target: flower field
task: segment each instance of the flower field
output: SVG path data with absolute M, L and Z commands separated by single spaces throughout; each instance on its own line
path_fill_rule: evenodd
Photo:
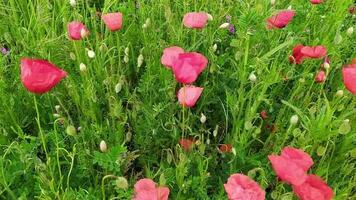
M 352 0 L 103 0 L 1 0 L 0 8 L 0 199 L 87 200 L 107 199 L 132 200 L 324 200 L 356 200 L 356 32 L 356 3 Z

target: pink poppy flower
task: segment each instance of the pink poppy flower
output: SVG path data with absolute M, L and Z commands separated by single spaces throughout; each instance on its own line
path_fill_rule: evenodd
M 321 58 L 325 56 L 326 56 L 327 51 L 325 47 L 321 46 L 305 46 L 300 50 L 302 55 L 309 58 Z
M 265 198 L 265 191 L 261 189 L 261 187 L 255 181 L 251 179 L 247 176 L 242 174 L 234 174 L 229 177 L 227 182 L 224 186 L 226 192 L 229 200 L 264 200 Z
M 309 1 L 313 4 L 319 4 L 323 3 L 323 0 L 311 0 Z
M 191 28 L 200 29 L 204 28 L 208 20 L 208 16 L 207 13 L 203 12 L 192 12 L 185 14 L 183 18 L 183 23 L 187 28 Z
M 168 200 L 169 193 L 170 191 L 168 187 L 157 187 L 155 182 L 150 179 L 140 179 L 134 186 L 134 190 L 135 194 L 132 200 Z
M 112 31 L 120 30 L 122 27 L 123 20 L 122 13 L 118 12 L 114 12 L 116 13 L 111 13 L 103 14 L 102 17 L 103 22 L 104 22 L 108 29 L 110 29 Z
M 326 78 L 326 75 L 324 71 L 318 71 L 316 75 L 315 80 L 317 83 L 321 83 L 325 82 Z
M 296 45 L 293 49 L 293 54 L 289 57 L 290 63 L 299 64 L 301 64 L 304 59 L 304 55 L 301 52 L 301 50 L 304 46 L 300 44 Z
M 187 107 L 194 107 L 197 101 L 200 97 L 203 90 L 203 88 L 194 86 L 192 85 L 188 85 L 190 86 L 185 86 L 181 88 L 178 92 L 178 100 L 181 105 Z
M 331 188 L 319 177 L 315 175 L 309 175 L 305 182 L 302 184 L 298 186 L 293 185 L 293 190 L 300 200 L 330 200 L 334 197 L 333 192 Z
M 172 67 L 173 71 L 174 74 L 177 81 L 184 84 L 189 84 L 195 82 L 201 72 L 207 67 L 208 61 L 206 57 L 199 53 L 194 52 L 191 52 L 187 53 L 181 53 L 179 54 L 177 59 L 174 59 Z
M 288 23 L 292 20 L 295 15 L 295 11 L 291 10 L 283 10 L 281 11 L 275 15 L 274 15 L 266 20 L 268 30 L 269 29 L 279 29 L 283 28 L 288 25 Z
M 281 155 L 281 156 L 287 158 L 291 160 L 300 167 L 306 172 L 308 171 L 310 167 L 314 164 L 312 159 L 308 154 L 303 151 L 302 150 L 291 147 L 286 147 L 282 150 Z
M 356 94 L 356 64 L 349 64 L 351 65 L 346 65 L 342 68 L 342 72 L 343 80 L 345 86 L 352 94 Z
M 183 138 L 179 140 L 179 143 L 181 146 L 185 151 L 189 151 L 195 143 L 196 142 L 192 139 L 188 138 L 184 139 L 186 138 Z
M 219 150 L 223 153 L 231 153 L 232 151 L 232 145 L 230 144 L 221 144 L 219 148 Z
M 76 21 L 72 21 L 74 22 L 70 22 L 67 27 L 69 37 L 73 40 L 79 40 L 83 38 L 89 34 L 89 31 L 83 23 Z
M 167 68 L 171 68 L 173 65 L 173 61 L 179 57 L 177 56 L 181 53 L 184 53 L 184 49 L 181 48 L 176 46 L 172 46 L 164 49 L 163 54 L 161 58 L 161 61 L 162 65 L 166 66 Z
M 277 176 L 283 181 L 289 184 L 296 185 L 300 185 L 307 179 L 307 175 L 304 169 L 297 164 L 291 159 L 287 158 L 283 156 L 269 155 L 268 158 L 271 163 L 274 170 Z
M 67 73 L 59 68 L 53 64 L 45 60 L 25 58 L 21 58 L 21 80 L 26 89 L 30 92 L 40 94 L 45 93 L 49 91 L 57 85 L 63 78 L 67 76 Z

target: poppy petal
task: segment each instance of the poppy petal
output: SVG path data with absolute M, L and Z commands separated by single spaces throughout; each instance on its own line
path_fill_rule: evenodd
M 343 80 L 345 86 L 352 94 L 356 94 L 356 64 L 351 64 L 353 65 L 348 65 L 342 68 L 342 72 Z
M 116 13 L 111 13 L 103 14 L 102 17 L 103 22 L 104 22 L 108 29 L 110 29 L 112 31 L 120 30 L 122 27 L 123 20 L 122 13 L 118 12 L 114 12 Z
M 186 87 L 182 87 L 178 92 L 178 99 L 179 103 L 183 106 L 190 107 L 196 106 L 195 105 L 197 101 L 200 97 L 203 90 L 203 88 L 194 86 L 184 86 Z
M 83 36 L 88 34 L 89 32 L 85 25 L 83 23 L 76 21 L 72 21 L 74 22 L 70 22 L 67 27 L 68 31 L 68 36 L 73 40 L 79 40 L 83 38 Z
M 305 182 L 299 186 L 293 185 L 293 190 L 300 200 L 330 200 L 332 199 L 334 195 L 332 189 L 319 177 L 315 175 L 309 175 Z
M 180 53 L 184 53 L 184 49 L 181 48 L 176 46 L 171 46 L 173 47 L 169 47 L 165 49 L 164 48 L 163 54 L 161 58 L 161 61 L 162 65 L 166 66 L 167 68 L 171 68 L 173 65 L 173 61 L 178 58 L 178 57 Z
M 204 28 L 208 20 L 208 16 L 207 13 L 203 12 L 191 12 L 186 14 L 185 14 L 183 18 L 183 24 L 188 28 L 200 29 Z
M 312 158 L 308 154 L 303 151 L 302 150 L 291 147 L 285 147 L 282 151 L 280 156 L 290 159 L 304 170 L 305 172 L 309 170 L 309 169 L 314 163 Z

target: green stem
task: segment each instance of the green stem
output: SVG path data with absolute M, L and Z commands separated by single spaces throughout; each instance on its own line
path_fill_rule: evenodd
M 105 191 L 105 186 L 104 188 L 105 184 L 104 186 L 105 179 L 110 178 L 118 178 L 116 176 L 112 175 L 107 175 L 103 177 L 101 187 L 102 185 L 102 192 L 103 200 L 107 199 L 106 198 Z
M 37 116 L 36 119 L 36 120 L 38 127 L 40 136 L 42 143 L 45 153 L 46 157 L 46 161 L 48 161 L 49 158 L 46 146 L 44 135 L 42 131 L 41 125 L 40 122 L 40 116 L 37 103 L 36 97 L 34 94 L 33 99 L 34 97 L 34 102 Z

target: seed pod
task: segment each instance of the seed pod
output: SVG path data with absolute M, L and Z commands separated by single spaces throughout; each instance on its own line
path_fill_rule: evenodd
M 116 186 L 120 189 L 124 189 L 125 191 L 128 187 L 128 182 L 126 178 L 124 177 L 117 177 L 116 182 Z
M 77 131 L 75 127 L 71 125 L 69 125 L 68 127 L 67 125 L 66 132 L 67 134 L 71 136 L 75 136 L 77 133 Z

